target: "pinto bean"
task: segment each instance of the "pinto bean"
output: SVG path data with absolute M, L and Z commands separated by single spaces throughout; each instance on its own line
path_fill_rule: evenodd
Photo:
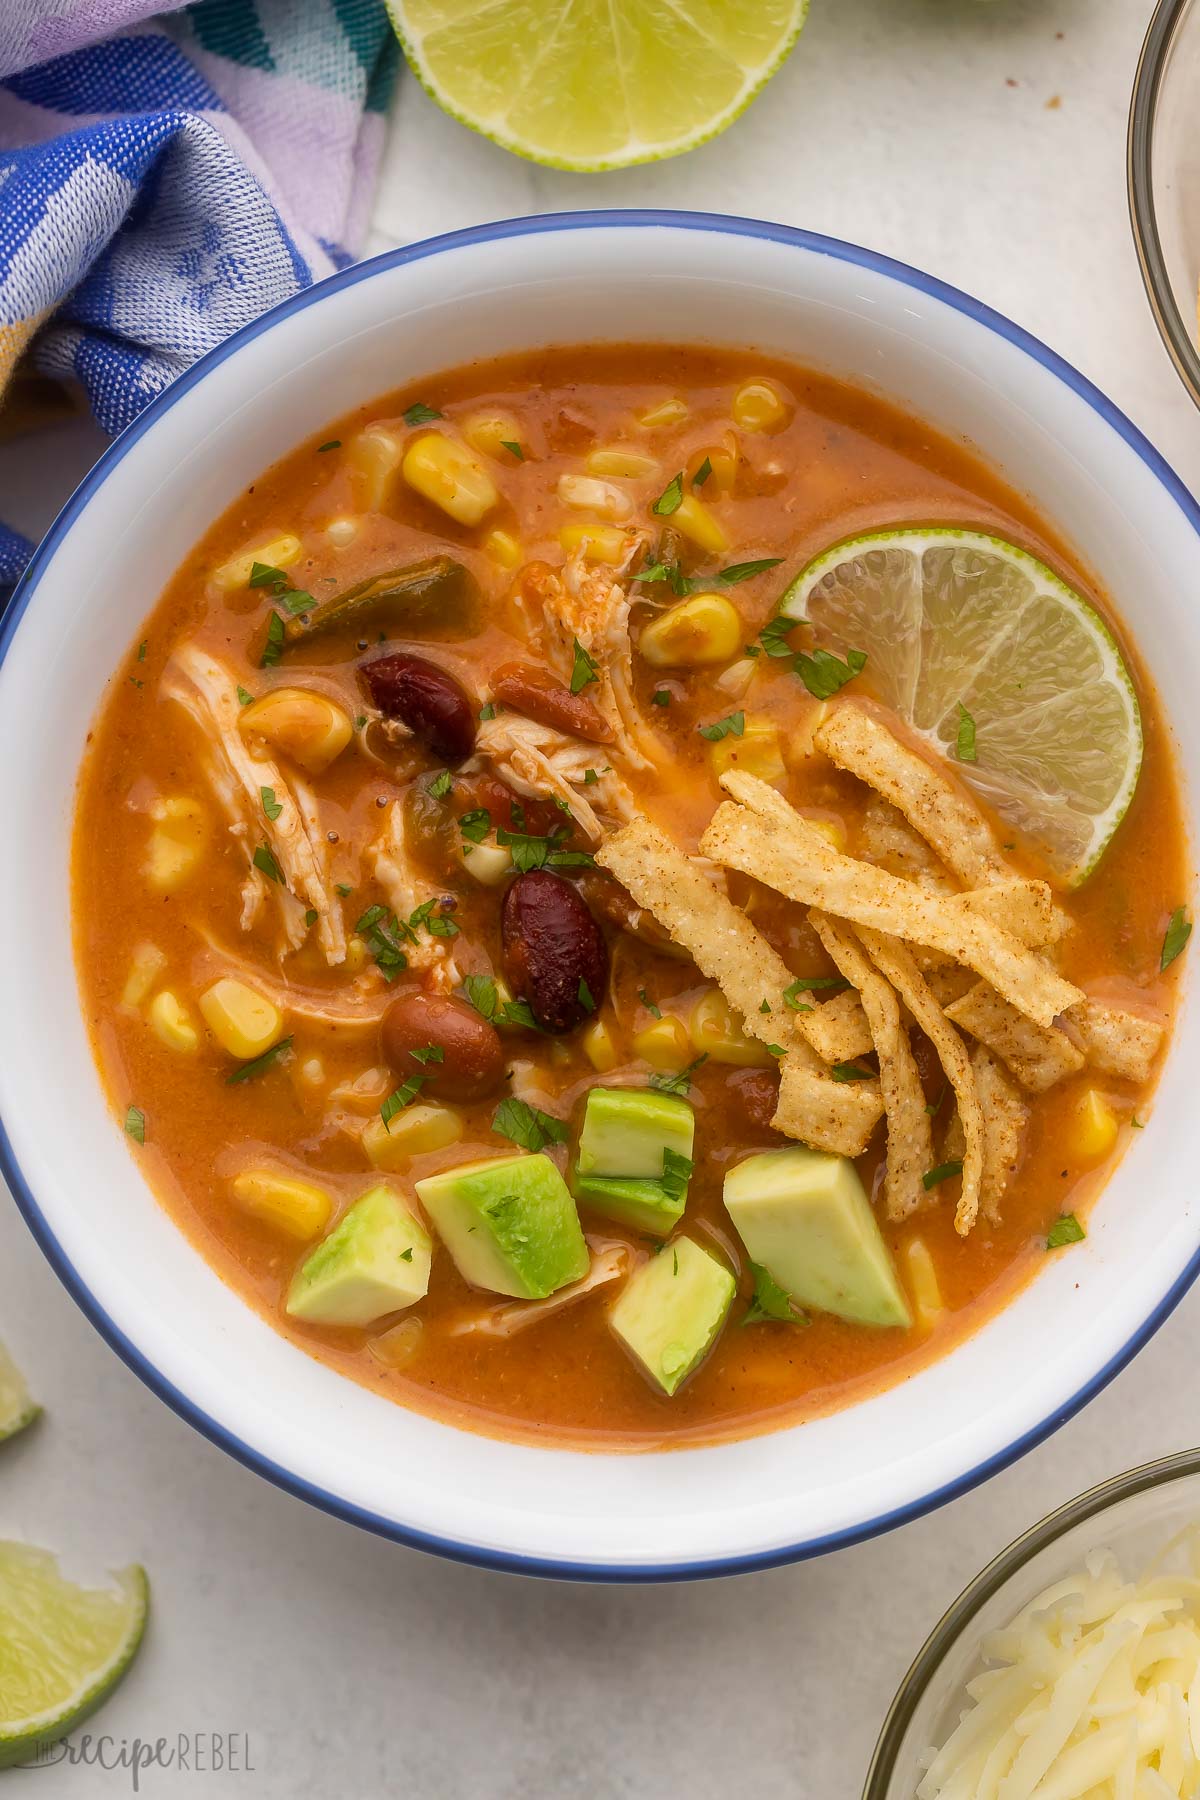
M 600 927 L 574 885 L 544 868 L 517 876 L 505 894 L 501 914 L 502 946 L 506 972 L 514 991 L 528 1002 L 537 1024 L 548 1033 L 563 1034 L 579 1024 L 602 1003 L 607 985 L 609 963 L 608 948 Z
M 360 675 L 375 705 L 389 719 L 400 720 L 433 754 L 451 762 L 463 761 L 474 751 L 476 731 L 476 709 L 469 695 L 453 675 L 428 660 L 406 652 L 395 652 L 360 665 Z
M 573 694 L 568 686 L 543 667 L 532 664 L 506 664 L 496 670 L 491 680 L 491 691 L 496 700 L 553 729 L 600 744 L 612 742 L 612 731 L 593 701 L 583 693 Z
M 505 1073 L 505 1055 L 496 1029 L 468 1004 L 457 999 L 413 988 L 399 995 L 384 1014 L 381 1027 L 383 1054 L 389 1065 L 403 1080 L 417 1074 L 424 1078 L 422 1097 L 466 1101 L 483 1098 L 499 1087 Z M 413 1053 L 431 1049 L 442 1052 L 440 1061 Z

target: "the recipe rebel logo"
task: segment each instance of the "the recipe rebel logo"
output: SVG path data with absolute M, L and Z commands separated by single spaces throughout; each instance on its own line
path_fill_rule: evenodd
M 151 1740 L 84 1734 L 39 1746 L 31 1757 L 17 1766 L 29 1770 L 57 1767 L 84 1767 L 127 1773 L 133 1794 L 140 1793 L 143 1773 L 152 1769 L 174 1770 L 201 1775 L 234 1776 L 256 1772 L 248 1733 L 199 1732 L 161 1736 Z

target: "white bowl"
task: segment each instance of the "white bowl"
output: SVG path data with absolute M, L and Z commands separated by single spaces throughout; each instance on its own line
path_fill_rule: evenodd
M 202 531 L 265 466 L 332 417 L 400 383 L 471 359 L 557 342 L 663 339 L 759 346 L 871 386 L 981 450 L 1070 540 L 1130 622 L 1171 719 L 1193 717 L 1200 686 L 1200 619 L 1194 603 L 1200 509 L 1133 427 L 1073 370 L 1013 325 L 930 278 L 851 246 L 766 224 L 697 215 L 593 213 L 501 223 L 417 245 L 353 267 L 248 327 L 178 380 L 103 457 L 48 536 L 12 605 L 0 638 L 0 834 L 8 878 L 0 884 L 0 1157 L 19 1204 L 52 1264 L 93 1322 L 150 1386 L 214 1441 L 295 1494 L 395 1539 L 497 1567 L 628 1581 L 744 1569 L 796 1558 L 877 1532 L 959 1493 L 1037 1442 L 1099 1389 L 1151 1335 L 1196 1275 L 1200 1254 L 1195 1174 L 1200 1132 L 1192 1072 L 1200 1063 L 1200 1023 L 1185 1009 L 1149 1123 L 1103 1193 L 1086 1243 L 1054 1259 L 1016 1301 L 950 1356 L 881 1395 L 815 1423 L 722 1446 L 663 1454 L 613 1455 L 524 1447 L 462 1432 L 387 1402 L 298 1351 L 225 1286 L 155 1202 L 102 1095 L 82 1020 L 70 952 L 68 850 L 75 777 L 90 719 L 149 607 Z M 1179 746 L 1189 796 L 1200 772 L 1200 733 Z

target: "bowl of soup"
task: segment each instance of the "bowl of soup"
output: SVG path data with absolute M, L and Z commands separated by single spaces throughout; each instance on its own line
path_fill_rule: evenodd
M 1186 601 L 1198 530 L 1195 504 L 1136 431 L 1064 363 L 977 304 L 898 264 L 783 228 L 695 216 L 599 214 L 491 226 L 375 259 L 270 314 L 178 381 L 100 462 L 44 544 L 6 619 L 0 680 L 6 883 L 0 1066 L 5 1172 L 39 1242 L 91 1318 L 154 1389 L 218 1443 L 290 1490 L 384 1535 L 497 1566 L 622 1580 L 757 1567 L 863 1536 L 950 1496 L 1039 1439 L 1124 1364 L 1184 1291 L 1197 1267 L 1184 975 L 1190 922 L 1189 747 L 1174 737 L 1200 673 L 1200 634 Z

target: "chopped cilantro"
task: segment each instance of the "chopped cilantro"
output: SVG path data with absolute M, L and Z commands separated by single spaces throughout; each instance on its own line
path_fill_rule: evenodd
M 317 447 L 317 453 L 325 453 L 341 446 L 341 439 L 328 440 Z
M 1182 952 L 1191 934 L 1192 926 L 1186 917 L 1185 907 L 1178 907 L 1172 913 L 1163 940 L 1160 956 L 1160 972 L 1165 970 Z
M 682 1069 L 673 1073 L 656 1071 L 649 1075 L 649 1086 L 657 1091 L 686 1098 L 691 1084 L 691 1077 L 700 1066 L 709 1059 L 706 1052 Z
M 144 1112 L 136 1106 L 131 1104 L 127 1111 L 124 1123 L 124 1131 L 140 1145 L 144 1145 L 146 1140 L 146 1124 Z
M 762 1015 L 770 1015 L 772 1010 L 767 1000 L 765 998 L 761 1001 L 759 1010 Z
M 497 844 L 510 849 L 514 867 L 519 874 L 540 868 L 594 867 L 594 857 L 588 852 L 566 850 L 561 847 L 562 841 L 570 832 L 565 824 L 546 837 L 500 827 L 496 833 Z
M 407 1262 L 411 1262 L 413 1258 L 413 1246 L 410 1246 L 400 1253 L 399 1260 L 403 1260 Z
M 264 812 L 267 818 L 272 821 L 278 819 L 282 812 L 283 808 L 276 798 L 274 789 L 270 787 L 260 787 L 260 796 Z
M 244 1064 L 226 1077 L 226 1085 L 233 1085 L 255 1078 L 263 1073 L 282 1057 L 292 1047 L 293 1039 L 290 1035 L 283 1038 L 258 1057 Z
M 494 703 L 489 701 L 480 710 L 478 716 L 480 722 L 488 722 L 496 717 L 496 707 Z
M 865 1069 L 852 1062 L 841 1062 L 834 1065 L 831 1070 L 832 1077 L 835 1082 L 854 1082 L 874 1079 L 874 1072 L 869 1069 Z
M 597 772 L 594 768 L 587 768 L 584 774 L 584 785 L 591 785 L 597 784 L 599 779 Z
M 446 797 L 451 791 L 453 784 L 453 777 L 448 769 L 442 769 L 434 776 L 429 785 L 429 793 L 434 797 L 440 799 Z
M 788 641 L 791 632 L 795 629 L 797 621 L 783 614 L 778 614 L 767 622 L 759 633 L 759 643 L 769 657 L 781 659 L 793 657 L 793 652 Z
M 780 558 L 764 558 L 733 565 L 719 572 L 717 579 L 726 585 L 735 585 L 778 565 L 784 559 Z
M 661 1178 L 662 1187 L 670 1199 L 677 1201 L 685 1197 L 689 1180 L 694 1166 L 692 1160 L 669 1148 L 663 1148 L 663 1170 Z
M 785 1047 L 775 1043 L 766 1043 L 765 1047 L 770 1054 L 777 1058 L 781 1058 L 786 1054 Z
M 1136 1116 L 1131 1114 L 1129 1120 L 1130 1125 L 1133 1129 L 1144 1130 L 1144 1122 L 1140 1121 Z
M 404 410 L 403 416 L 406 424 L 411 427 L 441 419 L 444 415 L 438 410 L 431 407 L 425 403 L 419 401 L 412 404 Z
M 739 737 L 743 736 L 745 725 L 745 712 L 740 710 L 725 718 L 710 724 L 698 727 L 700 735 L 709 741 L 720 741 L 731 735 Z
M 237 686 L 237 695 L 240 705 L 244 707 L 252 703 L 254 699 L 253 695 L 240 685 Z
M 1047 1235 L 1047 1250 L 1054 1249 L 1083 1240 L 1086 1236 L 1085 1230 L 1073 1213 L 1060 1216 L 1051 1227 Z
M 342 898 L 348 897 L 353 891 L 352 885 L 347 884 L 337 884 L 334 891 Z
M 267 587 L 277 592 L 287 588 L 290 584 L 290 579 L 285 571 L 275 566 L 263 564 L 255 560 L 252 564 L 248 584 L 251 588 Z
M 507 450 L 519 461 L 525 461 L 525 454 L 521 446 L 518 442 L 509 440 L 501 440 L 502 447 Z
M 818 647 L 811 655 L 801 652 L 796 655 L 794 667 L 809 692 L 818 700 L 828 699 L 861 672 L 867 661 L 866 653 L 850 648 L 844 662 L 830 651 Z
M 826 991 L 833 993 L 847 989 L 851 984 L 841 976 L 800 976 L 793 981 L 786 992 L 785 996 L 803 991 Z
M 317 910 L 309 908 L 305 914 L 305 925 L 310 928 L 317 922 L 319 916 Z
M 670 482 L 657 500 L 652 503 L 651 510 L 657 516 L 669 516 L 675 513 L 681 504 L 683 497 L 684 474 L 681 470 Z
M 648 566 L 639 573 L 636 579 L 642 582 L 653 582 L 664 581 L 668 583 L 677 597 L 685 597 L 693 592 L 699 584 L 684 576 L 677 560 L 664 561 L 660 560 Z
M 444 1049 L 440 1046 L 431 1044 L 423 1047 L 413 1049 L 408 1053 L 421 1064 L 436 1063 L 444 1062 Z
M 742 1321 L 744 1326 L 765 1322 L 781 1322 L 796 1325 L 807 1325 L 809 1321 L 805 1313 L 795 1305 L 787 1291 L 779 1285 L 762 1265 L 750 1261 L 749 1267 L 754 1283 L 753 1297 Z
M 400 925 L 395 915 L 378 903 L 368 908 L 356 923 L 355 930 L 364 940 L 373 959 L 387 981 L 391 982 L 407 967 L 408 959 L 401 945 L 401 938 L 407 935 L 410 941 L 415 934 Z
M 654 691 L 652 695 L 652 704 L 659 707 L 668 707 L 671 702 L 672 696 L 669 689 L 661 688 Z
M 284 620 L 278 612 L 272 609 L 268 619 L 266 637 L 260 659 L 260 666 L 264 668 L 277 666 L 281 659 L 284 640 Z
M 507 1097 L 497 1108 L 492 1120 L 492 1130 L 524 1149 L 533 1152 L 542 1151 L 548 1143 L 566 1143 L 569 1128 L 562 1121 L 514 1097 Z
M 692 485 L 696 488 L 702 487 L 712 473 L 712 466 L 710 458 L 706 455 L 694 474 L 692 478 Z
M 487 808 L 478 808 L 463 814 L 458 821 L 462 836 L 474 844 L 481 843 L 487 836 L 491 828 L 491 815 Z
M 282 886 L 286 885 L 281 871 L 268 843 L 264 841 L 255 850 L 253 856 L 253 864 L 271 880 Z
M 390 1135 L 390 1122 L 397 1114 L 414 1101 L 428 1078 L 422 1075 L 412 1075 L 386 1098 L 380 1109 L 380 1117 Z
M 926 1114 L 931 1118 L 936 1117 L 945 1099 L 949 1089 L 949 1083 L 944 1081 L 941 1088 L 935 1099 L 925 1107 Z
M 148 645 L 148 640 L 143 639 L 140 643 L 137 652 L 137 662 L 145 662 Z
M 476 975 L 468 975 L 464 981 L 464 991 L 469 1002 L 484 1019 L 491 1022 L 496 1019 L 499 1008 L 497 985 L 492 977 Z
M 976 750 L 976 725 L 974 719 L 960 701 L 958 707 L 959 718 L 956 736 L 956 757 L 960 762 L 975 763 L 977 759 Z
M 505 1002 L 499 1007 L 498 1023 L 541 1032 L 541 1028 L 538 1023 L 528 1002 L 519 999 Z
M 596 1004 L 586 981 L 583 977 L 580 977 L 577 992 L 577 998 L 580 1005 L 584 1007 L 586 1012 L 591 1013 L 596 1010 Z
M 573 647 L 574 657 L 572 673 L 570 679 L 570 692 L 577 695 L 584 687 L 599 680 L 597 665 L 576 636 Z
M 923 1185 L 927 1192 L 945 1181 L 961 1175 L 963 1170 L 963 1163 L 961 1159 L 955 1159 L 933 1168 L 925 1172 L 922 1177 Z
M 289 613 L 294 616 L 304 613 L 316 604 L 313 595 L 303 590 L 294 589 L 288 591 L 281 596 L 284 605 Z
M 661 1010 L 649 997 L 646 989 L 643 987 L 638 990 L 638 997 L 645 1009 L 657 1020 L 663 1017 Z

